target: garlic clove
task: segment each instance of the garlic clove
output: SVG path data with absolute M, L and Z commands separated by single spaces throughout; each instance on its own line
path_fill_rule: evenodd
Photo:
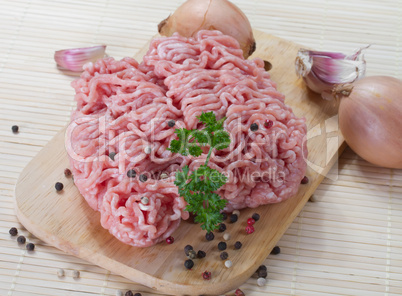
M 79 72 L 83 70 L 83 65 L 89 62 L 94 62 L 99 59 L 104 57 L 105 53 L 106 45 L 100 45 L 98 46 L 89 47 L 83 48 L 77 48 L 61 50 L 55 52 L 54 57 L 57 64 L 63 68 L 76 72 Z
M 313 51 L 305 49 L 300 49 L 297 55 L 295 65 L 298 76 L 303 78 L 307 86 L 313 91 L 321 94 L 324 99 L 332 99 L 332 90 L 336 85 L 348 83 L 352 83 L 360 78 L 364 77 L 366 69 L 366 64 L 362 51 L 368 47 L 365 47 L 358 50 L 349 56 L 342 53 L 334 52 Z

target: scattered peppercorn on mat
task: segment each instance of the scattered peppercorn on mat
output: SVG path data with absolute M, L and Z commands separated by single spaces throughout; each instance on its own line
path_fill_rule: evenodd
M 28 163 L 69 120 L 70 113 L 74 106 L 73 91 L 69 84 L 76 76 L 58 70 L 53 60 L 54 50 L 103 44 L 108 44 L 107 54 L 118 58 L 135 55 L 156 32 L 156 25 L 179 5 L 181 1 L 71 1 L 67 2 L 35 1 L 3 1 L 0 13 L 0 149 L 2 153 L 0 157 L 0 221 L 1 225 L 0 248 L 0 295 L 130 295 L 129 291 L 146 295 L 156 295 L 161 293 L 135 283 L 79 258 L 60 251 L 30 234 L 19 222 L 14 213 L 14 187 L 21 172 Z M 246 295 L 402 295 L 401 197 L 402 193 L 402 171 L 375 167 L 362 160 L 347 148 L 329 174 L 277 244 L 281 250 L 279 254 L 268 256 L 264 263 L 267 267 L 267 281 L 259 285 L 255 276 L 239 287 Z M 233 1 L 246 13 L 254 28 L 312 48 L 347 52 L 363 45 L 372 44 L 366 55 L 368 66 L 367 75 L 390 75 L 401 78 L 401 33 L 402 1 L 373 2 L 369 1 L 330 1 L 319 3 L 312 1 Z M 330 142 L 332 131 L 326 131 Z

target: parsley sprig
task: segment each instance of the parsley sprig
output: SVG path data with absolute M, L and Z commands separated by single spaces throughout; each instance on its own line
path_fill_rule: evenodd
M 203 113 L 197 117 L 200 122 L 204 124 L 204 130 L 189 130 L 184 128 L 176 129 L 175 132 L 178 138 L 177 140 L 172 140 L 168 149 L 174 153 L 179 153 L 185 156 L 190 155 L 197 157 L 203 153 L 203 147 L 210 146 L 205 163 L 191 173 L 189 167 L 185 166 L 182 170 L 176 172 L 175 184 L 178 188 L 179 193 L 185 200 L 188 204 L 186 210 L 196 215 L 195 222 L 200 223 L 202 229 L 210 232 L 218 228 L 218 224 L 223 220 L 220 212 L 225 206 L 227 201 L 214 192 L 216 191 L 227 182 L 227 177 L 215 169 L 210 168 L 208 164 L 213 149 L 220 150 L 227 148 L 230 143 L 230 136 L 228 132 L 224 131 L 223 126 L 225 118 L 217 121 L 213 112 Z

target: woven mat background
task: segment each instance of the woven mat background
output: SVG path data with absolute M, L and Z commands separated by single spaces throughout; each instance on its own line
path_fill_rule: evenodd
M 33 0 L 0 0 L 0 250 L 0 296 L 47 295 L 115 295 L 118 289 L 124 291 L 128 289 L 147 295 L 156 295 L 152 291 L 77 258 L 65 254 L 33 237 L 22 228 L 14 214 L 13 205 L 14 187 L 19 174 L 32 157 L 68 122 L 73 105 L 73 91 L 69 84 L 76 77 L 63 75 L 57 68 L 53 60 L 53 52 L 59 49 L 107 44 L 107 53 L 117 58 L 134 55 L 156 32 L 156 25 L 183 2 L 163 0 L 71 0 L 67 1 Z M 271 256 L 265 261 L 269 273 L 267 285 L 259 288 L 254 277 L 240 287 L 248 295 L 341 295 L 380 296 L 402 295 L 402 171 L 379 168 L 368 164 L 348 149 L 341 157 L 331 176 L 322 183 L 315 194 L 315 202 L 309 202 L 278 244 L 282 250 L 281 255 Z M 349 52 L 359 47 L 372 44 L 366 55 L 369 75 L 383 74 L 402 78 L 401 34 L 402 30 L 402 0 L 362 0 L 358 1 L 334 0 L 253 0 L 232 0 L 248 15 L 253 27 L 315 49 Z M 14 225 L 36 245 L 36 251 L 29 255 L 7 232 Z M 67 273 L 65 278 L 57 278 L 56 270 L 63 267 Z M 73 270 L 81 270 L 81 278 L 75 281 L 71 275 Z M 13 124 L 20 125 L 20 133 L 15 135 L 10 131 Z

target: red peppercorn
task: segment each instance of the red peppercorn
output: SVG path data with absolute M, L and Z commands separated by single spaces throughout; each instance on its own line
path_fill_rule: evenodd
M 172 236 L 168 236 L 170 237 L 166 238 L 166 243 L 168 244 L 172 244 L 174 242 L 174 238 Z
M 252 225 L 256 222 L 255 221 L 253 218 L 248 218 L 247 223 L 247 224 L 251 226 Z
M 245 229 L 247 234 L 250 234 L 254 232 L 255 230 L 253 226 L 252 225 L 248 225 Z
M 236 289 L 235 294 L 235 296 L 245 296 L 244 292 L 242 290 L 238 289 Z
M 267 128 L 271 128 L 273 125 L 273 121 L 271 120 L 266 120 L 264 123 L 264 127 Z
M 205 271 L 202 273 L 203 279 L 208 280 L 210 280 L 211 276 L 211 272 Z

